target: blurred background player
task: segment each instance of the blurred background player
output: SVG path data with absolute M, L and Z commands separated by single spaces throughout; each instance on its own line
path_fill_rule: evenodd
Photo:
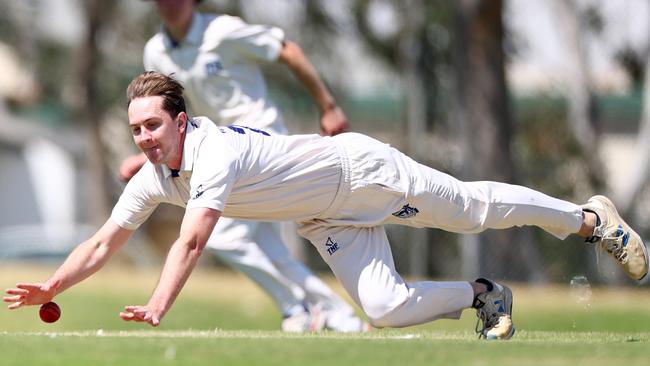
M 205 14 L 196 11 L 193 6 L 201 0 L 156 0 L 158 12 L 163 22 L 163 28 L 147 42 L 144 51 L 144 69 L 172 76 L 181 82 L 185 88 L 189 107 L 194 115 L 206 116 L 219 125 L 237 124 L 253 127 L 274 134 L 287 134 L 280 111 L 268 97 L 266 83 L 260 68 L 261 64 L 278 61 L 287 65 L 310 93 L 321 113 L 320 124 L 321 134 L 334 135 L 348 130 L 347 118 L 321 80 L 313 66 L 296 43 L 284 39 L 284 32 L 279 28 L 262 25 L 249 25 L 236 16 Z M 211 252 L 225 263 L 250 277 L 273 298 L 283 315 L 282 330 L 291 332 L 318 331 L 324 328 L 335 331 L 352 332 L 368 330 L 368 325 L 355 315 L 352 307 L 339 297 L 321 280 L 289 253 L 282 236 L 283 228 L 281 223 L 255 222 L 224 218 L 219 221 L 207 245 Z M 126 181 L 135 174 L 146 160 L 143 154 L 125 160 L 120 169 L 120 177 Z

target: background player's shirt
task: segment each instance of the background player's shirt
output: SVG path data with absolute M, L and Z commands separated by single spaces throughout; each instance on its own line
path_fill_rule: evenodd
M 342 168 L 339 148 L 332 138 L 315 135 L 300 135 L 288 136 L 272 135 L 254 128 L 237 126 L 217 127 L 207 118 L 192 118 L 188 123 L 179 177 L 173 177 L 166 164 L 154 165 L 148 161 L 129 182 L 112 212 L 111 219 L 123 228 L 134 230 L 146 220 L 159 203 L 169 203 L 190 209 L 200 207 L 218 210 L 228 217 L 243 219 L 271 221 L 304 221 L 318 216 L 332 205 L 340 184 Z
M 185 39 L 179 43 L 174 42 L 163 29 L 149 40 L 144 49 L 144 66 L 146 71 L 156 71 L 172 76 L 181 82 L 186 89 L 184 94 L 191 112 L 195 115 L 206 116 L 219 125 L 241 124 L 286 135 L 286 129 L 279 111 L 268 97 L 266 84 L 260 68 L 260 64 L 277 61 L 283 45 L 284 33 L 280 28 L 258 25 L 249 25 L 239 18 L 227 15 L 219 15 L 194 13 L 191 26 Z

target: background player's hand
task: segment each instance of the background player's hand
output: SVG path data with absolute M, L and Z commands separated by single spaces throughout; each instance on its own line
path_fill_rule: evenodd
M 137 154 L 129 157 L 123 160 L 118 171 L 119 179 L 125 182 L 127 182 L 139 171 L 146 161 L 146 156 L 143 154 Z
M 32 305 L 40 305 L 51 301 L 54 297 L 56 293 L 56 284 L 34 283 L 18 283 L 15 288 L 9 288 L 5 290 L 5 293 L 11 296 L 5 296 L 2 301 L 9 303 L 8 309 L 16 309 L 23 306 Z
M 347 117 L 341 108 L 336 106 L 332 108 L 325 111 L 321 117 L 321 133 L 324 135 L 332 136 L 348 131 L 349 127 Z
M 149 308 L 147 305 L 143 306 L 135 306 L 125 306 L 125 311 L 119 313 L 119 317 L 126 321 L 146 322 L 155 327 L 159 325 L 162 315 Z

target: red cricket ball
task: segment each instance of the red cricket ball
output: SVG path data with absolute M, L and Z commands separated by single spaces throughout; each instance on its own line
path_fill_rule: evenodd
M 42 305 L 39 310 L 39 315 L 42 321 L 47 323 L 51 323 L 55 322 L 59 319 L 61 314 L 61 310 L 59 306 L 54 302 L 49 302 Z

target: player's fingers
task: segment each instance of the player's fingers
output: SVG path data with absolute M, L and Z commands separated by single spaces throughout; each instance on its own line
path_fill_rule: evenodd
M 125 309 L 124 307 L 125 312 L 131 313 L 138 317 L 143 318 L 148 311 L 145 307 L 139 306 L 125 306 Z
M 120 312 L 119 314 L 120 318 L 126 321 L 140 321 L 135 315 L 135 314 L 128 312 Z
M 19 283 L 15 286 L 19 289 L 27 290 L 29 291 L 36 290 L 40 290 L 42 284 L 32 283 Z
M 14 302 L 20 301 L 24 298 L 20 295 L 16 295 L 14 296 L 9 296 L 3 297 L 3 301 L 5 302 L 9 302 L 13 303 Z
M 151 314 L 147 308 L 142 306 L 125 306 L 125 313 L 131 314 L 131 318 L 134 320 L 141 321 L 147 321 L 151 318 Z
M 26 295 L 30 292 L 27 290 L 14 288 L 10 288 L 5 290 L 5 293 L 11 295 Z
M 152 317 L 149 322 L 152 326 L 156 327 L 160 324 L 160 320 L 156 317 Z
M 13 310 L 18 308 L 24 305 L 24 303 L 22 302 L 16 302 L 6 307 L 10 310 Z

